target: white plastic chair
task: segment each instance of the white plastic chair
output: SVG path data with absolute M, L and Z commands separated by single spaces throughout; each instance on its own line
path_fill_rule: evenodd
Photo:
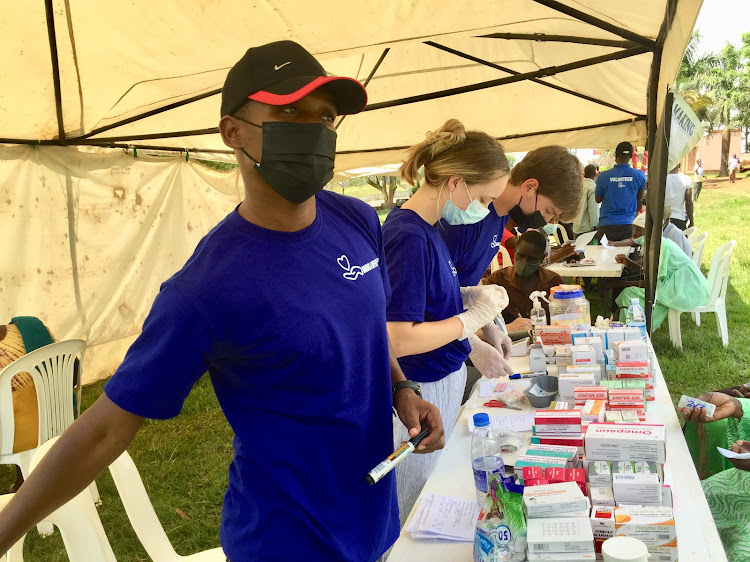
M 496 256 L 492 259 L 490 266 L 491 274 L 500 269 L 503 269 L 512 265 L 512 262 L 508 250 L 504 246 L 500 245 L 498 248 L 498 252 Z M 502 258 L 502 263 L 498 262 Z
M 137 469 L 130 455 L 125 451 L 109 467 L 112 476 L 130 522 L 144 548 L 153 562 L 225 562 L 226 557 L 221 548 L 216 548 L 185 556 L 176 553 L 155 513 Z M 62 507 L 49 519 L 61 531 L 70 560 L 116 562 L 109 542 L 90 494 L 85 491 Z M 32 471 L 57 439 L 55 438 L 38 447 L 33 457 L 31 466 Z M 67 517 L 54 517 L 60 510 L 70 506 L 75 507 L 75 513 L 69 513 Z M 91 547 L 102 553 L 99 557 L 91 555 Z M 66 533 L 77 540 L 65 541 Z M 77 541 L 79 537 L 87 542 Z M 10 558 L 7 562 L 17 562 Z
M 693 237 L 692 246 L 692 250 L 693 254 L 692 257 L 693 261 L 698 268 L 701 269 L 702 257 L 704 252 L 705 244 L 708 235 L 708 231 L 700 234 Z
M 38 435 L 37 446 L 54 437 L 61 435 L 72 423 L 74 419 L 73 394 L 76 359 L 79 359 L 79 371 L 87 344 L 82 340 L 69 340 L 46 345 L 23 356 L 0 371 L 0 464 L 13 464 L 19 466 L 25 480 L 29 475 L 31 459 L 36 448 L 13 453 L 15 424 L 11 386 L 12 377 L 20 373 L 29 373 L 33 380 L 37 397 L 38 411 Z M 40 534 L 45 535 L 52 533 L 51 525 L 40 524 L 38 528 Z M 92 485 L 91 492 L 95 501 L 99 499 L 96 487 Z
M 696 231 L 696 227 L 695 226 L 691 226 L 683 231 L 683 232 L 685 236 L 692 245 L 692 240 L 691 238 L 695 235 Z
M 700 325 L 700 314 L 708 312 L 716 313 L 718 332 L 724 347 L 728 347 L 728 331 L 726 313 L 726 297 L 732 254 L 736 241 L 732 240 L 719 247 L 714 254 L 708 277 L 708 281 L 710 293 L 707 305 L 697 307 L 687 312 L 692 313 L 697 325 Z M 680 319 L 681 311 L 670 309 L 668 313 L 670 338 L 675 347 L 682 349 Z
M 561 245 L 569 241 L 569 237 L 567 232 L 563 225 L 559 223 L 556 223 L 556 230 L 555 235 L 557 238 L 558 244 Z

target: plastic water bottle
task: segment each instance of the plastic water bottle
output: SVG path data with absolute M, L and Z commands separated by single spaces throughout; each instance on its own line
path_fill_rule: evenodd
M 501 454 L 501 445 L 490 426 L 489 416 L 485 413 L 476 413 L 473 417 L 475 427 L 472 438 L 471 455 L 473 471 L 478 503 L 482 504 L 488 491 L 487 486 L 490 474 L 497 473 L 505 475 L 504 464 Z
M 626 325 L 629 327 L 637 327 L 641 332 L 641 337 L 645 342 L 647 338 L 646 323 L 646 316 L 638 298 L 632 298 L 631 303 L 628 309 L 626 317 Z

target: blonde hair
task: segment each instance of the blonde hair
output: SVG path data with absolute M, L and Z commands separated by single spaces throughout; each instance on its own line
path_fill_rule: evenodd
M 513 186 L 521 186 L 527 179 L 536 179 L 539 184 L 537 193 L 550 199 L 553 204 L 561 210 L 559 220 L 563 222 L 574 221 L 578 216 L 582 205 L 583 187 L 583 175 L 581 162 L 564 147 L 557 145 L 551 145 L 538 148 L 530 152 L 512 169 L 509 181 Z
M 439 189 L 443 187 L 451 176 L 462 176 L 468 185 L 486 183 L 507 174 L 510 168 L 504 149 L 496 139 L 481 131 L 466 131 L 464 125 L 456 119 L 450 119 L 440 128 L 426 134 L 425 140 L 409 149 L 407 158 L 400 168 L 400 176 L 411 185 L 415 185 L 418 179 L 420 168 L 424 167 L 424 175 L 426 183 Z

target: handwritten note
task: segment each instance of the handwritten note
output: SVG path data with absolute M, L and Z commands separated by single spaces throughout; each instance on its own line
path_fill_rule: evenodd
M 413 538 L 445 539 L 446 540 L 472 542 L 474 538 L 475 525 L 479 514 L 479 506 L 474 498 L 467 498 L 443 496 L 432 494 L 425 494 L 421 499 L 414 516 L 407 527 L 407 531 L 411 533 Z

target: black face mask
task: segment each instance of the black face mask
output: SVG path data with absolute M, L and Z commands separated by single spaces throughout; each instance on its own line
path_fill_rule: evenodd
M 525 215 L 520 206 L 521 199 L 519 199 L 519 203 L 509 211 L 509 215 L 516 225 L 522 228 L 533 229 L 538 229 L 543 227 L 547 222 L 542 215 L 536 208 L 538 203 L 538 192 L 536 197 L 534 214 Z
M 515 260 L 514 267 L 515 274 L 521 277 L 527 277 L 533 275 L 539 268 L 541 264 L 540 262 L 529 262 L 525 260 L 517 259 Z
M 250 156 L 245 149 L 241 149 L 244 154 L 255 163 L 255 169 L 264 180 L 281 196 L 292 203 L 300 204 L 316 194 L 333 178 L 333 173 L 337 133 L 323 124 L 312 123 L 264 122 L 260 126 L 240 118 L 235 118 L 262 129 L 263 139 L 261 161 L 259 162 Z

